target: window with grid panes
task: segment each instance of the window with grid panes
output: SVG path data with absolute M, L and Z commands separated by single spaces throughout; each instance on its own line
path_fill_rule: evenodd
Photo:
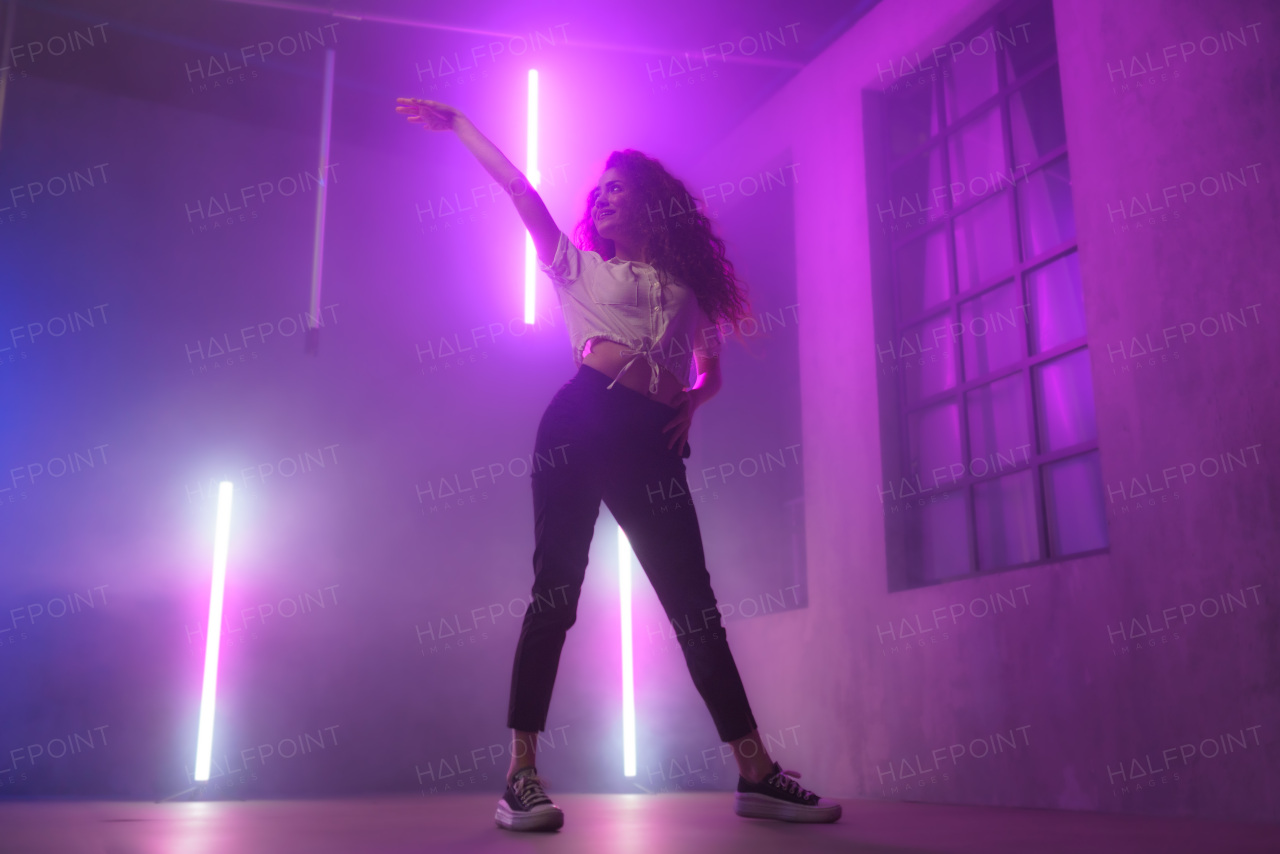
M 1051 3 L 1023 0 L 1001 6 L 939 51 L 920 51 L 882 71 L 883 90 L 867 93 L 868 138 L 870 209 L 872 215 L 877 341 L 885 455 L 880 492 L 886 515 L 892 590 L 1049 561 L 1106 549 L 1108 537 L 1097 446 L 1097 431 Z

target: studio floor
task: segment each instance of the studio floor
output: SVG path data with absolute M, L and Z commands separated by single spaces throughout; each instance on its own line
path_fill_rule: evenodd
M 150 803 L 74 801 L 0 801 L 0 852 L 7 854 L 298 854 L 445 852 L 562 852 L 566 854 L 729 854 L 801 854 L 805 852 L 945 852 L 1055 854 L 1059 852 L 1191 854 L 1280 851 L 1280 825 L 1151 818 L 1109 814 L 848 800 L 842 820 L 835 825 L 797 825 L 742 819 L 732 813 L 730 794 L 691 793 L 663 795 L 561 795 L 556 798 L 567 814 L 564 830 L 551 834 L 515 834 L 497 829 L 492 819 L 496 796 L 478 795 L 291 801 Z

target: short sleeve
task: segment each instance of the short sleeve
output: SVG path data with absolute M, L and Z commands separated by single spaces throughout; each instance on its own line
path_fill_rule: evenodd
M 550 264 L 539 263 L 539 267 L 557 285 L 568 285 L 580 280 L 585 272 L 584 253 L 571 242 L 565 233 L 561 230 L 558 240 L 554 256 Z

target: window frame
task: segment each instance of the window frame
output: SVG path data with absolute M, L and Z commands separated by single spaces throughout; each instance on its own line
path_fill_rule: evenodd
M 964 332 L 947 342 L 953 348 L 955 383 L 944 390 L 910 399 L 900 355 L 894 357 L 895 369 L 886 376 L 877 353 L 882 435 L 883 484 L 922 475 L 912 467 L 910 425 L 912 415 L 951 402 L 958 408 L 960 463 L 966 463 L 964 475 L 931 490 L 932 495 L 962 498 L 968 539 L 967 571 L 926 580 L 920 553 L 905 542 L 910 533 L 909 514 L 922 512 L 916 508 L 890 512 L 882 486 L 881 501 L 885 511 L 890 590 L 912 589 L 1103 554 L 1110 551 L 1109 520 L 1101 503 L 1108 542 L 1099 548 L 1068 554 L 1053 554 L 1050 539 L 1050 520 L 1045 491 L 1046 469 L 1062 460 L 1100 451 L 1098 437 L 1044 452 L 1035 379 L 1041 366 L 1082 350 L 1088 352 L 1088 332 L 1037 352 L 1036 302 L 1027 277 L 1079 251 L 1078 233 L 1028 258 L 1022 227 L 1022 190 L 1036 173 L 1062 159 L 1070 176 L 1069 141 L 1035 156 L 1028 164 L 1018 164 L 1013 135 L 1012 103 L 1018 94 L 1056 71 L 1061 97 L 1061 73 L 1055 32 L 1053 53 L 1022 73 L 1021 78 L 1011 82 L 1007 58 L 996 50 L 996 88 L 991 94 L 949 123 L 946 70 L 952 66 L 950 58 L 931 75 L 930 124 L 938 127 L 925 140 L 896 156 L 890 154 L 889 100 L 894 84 L 864 91 L 865 138 L 868 167 L 868 209 L 876 210 L 876 198 L 898 202 L 890 190 L 895 170 L 936 150 L 941 162 L 940 183 L 950 189 L 954 140 L 998 109 L 1006 161 L 1000 166 L 1015 175 L 1013 185 L 956 202 L 949 191 L 937 213 L 918 223 L 877 236 L 875 217 L 870 218 L 877 343 L 888 337 L 895 349 L 910 330 L 930 324 L 960 322 L 962 305 L 1016 282 L 1026 314 L 1021 358 L 970 379 L 966 378 Z M 1027 435 L 1032 438 L 1029 459 L 995 475 L 975 476 L 970 471 L 969 393 L 1020 375 Z M 975 486 L 1031 471 L 1038 557 L 1030 561 L 982 569 Z M 1008 193 L 1015 262 L 995 279 L 962 290 L 957 268 L 955 224 L 958 219 L 1002 195 Z M 948 297 L 906 318 L 899 279 L 899 249 L 937 229 L 943 230 L 951 291 Z M 995 32 L 1010 24 L 1015 4 L 1006 1 L 981 16 L 951 41 L 968 41 L 990 29 Z M 889 519 L 894 515 L 901 521 L 895 532 Z M 1072 195 L 1072 218 L 1077 209 Z

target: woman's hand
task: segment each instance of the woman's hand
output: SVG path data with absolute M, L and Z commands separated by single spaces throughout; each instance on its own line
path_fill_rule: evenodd
M 674 430 L 668 448 L 674 447 L 679 440 L 683 453 L 683 444 L 687 439 L 694 411 L 718 392 L 722 383 L 718 357 L 708 357 L 695 351 L 699 373 L 698 378 L 693 386 L 684 388 L 672 402 L 677 408 L 677 416 L 663 428 L 664 432 Z
M 411 124 L 422 124 L 427 130 L 437 131 L 456 130 L 456 123 L 464 118 L 460 111 L 446 104 L 425 99 L 413 98 L 398 98 L 396 111 L 405 115 Z
M 682 450 L 688 435 L 694 412 L 702 401 L 697 388 L 683 390 L 673 401 L 677 408 L 677 413 L 674 419 L 663 428 L 663 432 L 672 431 L 668 446 L 669 449 L 675 447 L 678 443 Z

